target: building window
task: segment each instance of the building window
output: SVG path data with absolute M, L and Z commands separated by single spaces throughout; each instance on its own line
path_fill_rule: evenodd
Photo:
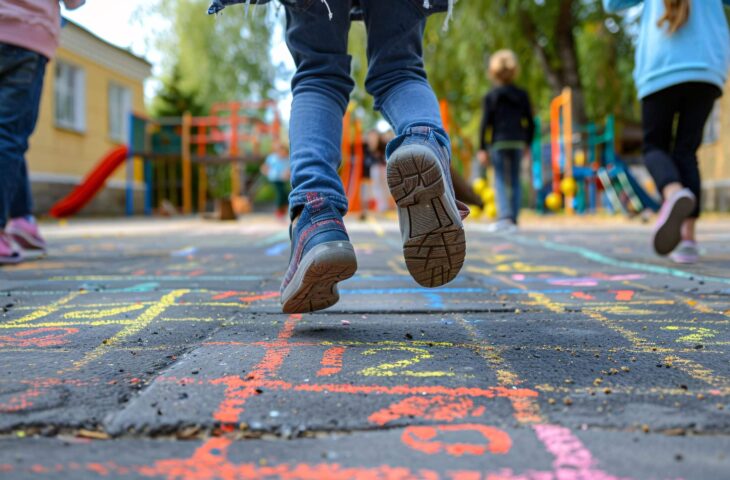
M 108 90 L 108 117 L 109 137 L 113 140 L 122 143 L 127 142 L 128 132 L 128 119 L 132 109 L 131 102 L 131 94 L 130 90 L 115 83 L 110 83 Z
M 84 132 L 86 127 L 85 108 L 86 101 L 85 96 L 85 75 L 83 69 L 61 61 L 57 61 L 55 69 L 54 96 L 55 94 L 55 122 L 58 127 L 73 130 L 79 132 Z

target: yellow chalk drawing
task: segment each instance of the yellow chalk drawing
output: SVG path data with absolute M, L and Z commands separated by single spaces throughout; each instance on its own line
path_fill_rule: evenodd
M 657 314 L 658 312 L 652 310 L 631 308 L 627 306 L 623 305 L 614 305 L 612 306 L 606 306 L 592 307 L 592 310 L 602 311 L 608 313 L 615 315 L 623 315 L 640 316 Z
M 701 327 L 686 327 L 670 325 L 668 326 L 661 327 L 662 330 L 673 331 L 682 331 L 695 332 L 680 337 L 675 340 L 676 342 L 681 343 L 687 342 L 694 343 L 698 343 L 716 337 L 720 332 L 717 330 Z
M 567 276 L 577 276 L 578 272 L 574 269 L 565 267 L 555 266 L 532 265 L 521 262 L 515 262 L 511 263 L 497 265 L 496 270 L 500 272 L 531 273 L 560 273 Z
M 474 343 L 472 349 L 483 358 L 489 367 L 495 370 L 499 386 L 510 388 L 515 388 L 521 385 L 523 381 L 518 374 L 511 370 L 501 354 L 499 348 L 490 345 L 486 345 L 482 335 L 471 323 L 467 322 L 463 316 L 455 316 L 456 320 L 467 332 L 470 338 Z M 514 411 L 514 417 L 519 423 L 524 424 L 545 423 L 546 419 L 542 413 L 537 399 L 533 397 L 522 397 L 518 398 L 509 398 Z
M 387 262 L 387 264 L 394 273 L 401 275 L 410 275 L 410 274 L 407 269 L 403 268 L 403 267 L 400 262 L 400 257 L 397 258 L 399 259 L 392 259 Z
M 127 326 L 113 336 L 103 341 L 102 344 L 86 354 L 83 358 L 74 363 L 72 369 L 78 369 L 99 358 L 107 352 L 111 348 L 132 336 L 137 334 L 145 328 L 158 317 L 169 307 L 175 304 L 176 300 L 190 292 L 186 288 L 172 291 L 164 296 L 157 302 L 151 305 Z
M 97 309 L 68 312 L 63 315 L 64 318 L 71 319 L 98 319 L 110 317 L 121 314 L 143 309 L 145 305 L 137 304 L 118 307 L 108 309 L 98 310 Z
M 96 326 L 121 325 L 128 325 L 134 323 L 133 319 L 123 319 L 118 320 L 105 320 L 83 321 L 56 321 L 33 323 L 31 327 L 38 328 L 44 328 L 67 327 L 82 325 L 95 327 Z M 11 329 L 24 329 L 30 327 L 27 325 L 20 325 L 0 324 L 0 330 Z
M 382 352 L 391 351 L 402 351 L 412 354 L 411 358 L 404 359 L 393 362 L 386 362 L 374 367 L 369 367 L 361 370 L 360 374 L 366 376 L 372 376 L 389 377 L 398 376 L 421 377 L 437 377 L 454 376 L 454 372 L 438 371 L 414 371 L 407 368 L 415 365 L 424 360 L 434 357 L 427 349 L 407 346 L 384 346 L 366 350 L 361 353 L 364 355 L 376 355 Z
M 545 308 L 554 313 L 564 313 L 564 307 L 560 304 L 549 299 L 546 295 L 539 293 L 531 293 L 527 295 L 539 305 Z
M 465 269 L 469 272 L 483 275 L 488 276 L 492 274 L 492 270 L 490 269 L 469 266 Z
M 54 313 L 67 304 L 87 292 L 84 290 L 72 292 L 52 304 L 38 308 L 29 314 L 13 321 L 7 322 L 7 325 L 12 325 L 23 324 L 43 318 Z
M 497 254 L 495 255 L 488 255 L 484 258 L 485 262 L 493 265 L 505 263 L 511 261 L 519 256 L 512 254 Z

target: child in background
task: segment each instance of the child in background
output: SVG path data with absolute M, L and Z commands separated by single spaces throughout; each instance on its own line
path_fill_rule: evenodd
M 21 262 L 24 257 L 15 244 L 27 250 L 45 250 L 46 243 L 40 234 L 32 213 L 32 200 L 25 155 L 29 145 L 29 138 L 34 131 L 38 115 L 46 65 L 53 56 L 58 45 L 61 25 L 59 1 L 55 0 L 0 0 L 0 259 L 0 264 L 9 264 Z M 82 6 L 85 0 L 64 0 L 66 7 L 72 9 Z
M 469 210 L 455 201 L 449 170 L 451 149 L 449 138 L 443 128 L 438 101 L 426 77 L 423 60 L 423 37 L 427 17 L 431 12 L 448 10 L 454 0 L 339 0 L 286 0 L 286 41 L 297 67 L 292 83 L 293 98 L 290 125 L 292 184 L 290 203 L 292 252 L 289 267 L 281 287 L 283 312 L 292 313 L 322 310 L 339 301 L 337 283 L 354 275 L 357 267 L 355 252 L 343 223 L 348 203 L 338 172 L 341 157 L 342 121 L 354 83 L 350 75 L 351 58 L 347 52 L 352 7 L 357 7 L 367 31 L 367 51 L 369 66 L 365 87 L 375 100 L 375 107 L 392 126 L 397 136 L 388 145 L 386 151 L 388 184 L 398 206 L 406 266 L 416 281 L 425 287 L 438 287 L 452 280 L 462 267 L 465 254 L 465 237 L 462 222 Z M 214 13 L 227 3 L 237 3 L 241 0 L 215 0 L 209 11 Z
M 290 179 L 289 153 L 287 147 L 280 143 L 275 146 L 274 151 L 268 155 L 264 163 L 261 168 L 262 172 L 267 178 L 274 188 L 276 196 L 276 214 L 277 218 L 284 218 L 288 207 L 286 182 Z
M 530 145 L 533 138 L 535 128 L 529 95 L 526 91 L 514 85 L 519 69 L 516 55 L 510 50 L 501 50 L 494 53 L 490 59 L 488 75 L 495 86 L 485 97 L 483 103 L 483 116 L 481 121 L 479 142 L 480 146 L 479 161 L 486 166 L 490 160 L 489 150 L 491 150 L 491 161 L 494 167 L 495 185 L 498 216 L 497 222 L 490 226 L 490 230 L 495 231 L 513 230 L 517 226 L 521 200 L 520 176 L 522 158 L 530 156 Z M 487 140 L 487 130 L 491 130 L 491 141 Z
M 634 76 L 642 106 L 644 138 L 644 161 L 664 199 L 653 235 L 653 246 L 658 255 L 670 255 L 675 262 L 689 264 L 699 261 L 699 253 L 695 233 L 696 220 L 700 217 L 701 201 L 701 180 L 697 157 L 697 152 L 702 142 L 704 127 L 716 101 L 722 94 L 730 64 L 730 35 L 723 5 L 730 6 L 730 0 L 604 0 L 605 10 L 612 12 L 643 4 L 643 8 Z

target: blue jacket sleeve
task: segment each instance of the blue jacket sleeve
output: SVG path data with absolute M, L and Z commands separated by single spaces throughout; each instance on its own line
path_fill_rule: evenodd
M 609 13 L 616 12 L 632 7 L 639 4 L 643 2 L 643 0 L 603 0 L 604 9 Z M 723 0 L 726 1 L 730 1 L 730 0 Z

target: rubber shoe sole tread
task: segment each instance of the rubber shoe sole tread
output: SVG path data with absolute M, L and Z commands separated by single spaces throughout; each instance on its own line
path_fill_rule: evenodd
M 288 314 L 297 313 L 308 313 L 325 309 L 339 302 L 339 293 L 337 287 L 337 283 L 351 278 L 357 270 L 357 262 L 354 249 L 350 242 L 339 241 L 323 243 L 314 247 L 302 259 L 298 268 L 292 279 L 282 293 L 281 301 L 283 312 Z
M 435 155 L 426 148 L 418 146 L 404 146 L 393 153 L 387 164 L 387 180 L 390 191 L 398 207 L 404 239 L 403 252 L 408 271 L 419 285 L 430 288 L 442 286 L 454 279 L 463 266 L 466 250 L 465 234 L 458 211 L 454 202 L 447 194 L 444 174 Z
M 678 246 L 681 241 L 681 230 L 682 224 L 691 214 L 695 207 L 695 202 L 690 196 L 682 196 L 676 200 L 667 218 L 661 226 L 654 232 L 653 245 L 656 253 L 663 256 L 669 254 Z

